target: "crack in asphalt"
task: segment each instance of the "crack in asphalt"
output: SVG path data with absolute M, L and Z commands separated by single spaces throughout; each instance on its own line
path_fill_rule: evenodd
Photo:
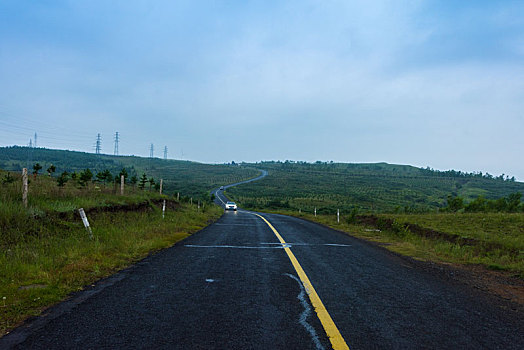
M 324 346 L 322 345 L 314 327 L 307 322 L 307 318 L 311 315 L 311 308 L 310 304 L 306 301 L 306 293 L 303 285 L 301 281 L 295 276 L 291 274 L 286 273 L 282 274 L 289 277 L 295 280 L 298 284 L 300 288 L 300 292 L 297 297 L 301 303 L 304 308 L 304 310 L 299 318 L 299 322 L 307 331 L 310 335 L 312 339 L 315 344 L 317 350 L 325 350 Z

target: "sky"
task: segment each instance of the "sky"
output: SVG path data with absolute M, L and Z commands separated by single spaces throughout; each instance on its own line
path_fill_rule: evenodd
M 385 0 L 367 1 L 269 1 L 141 1 L 133 0 L 51 1 L 5 0 L 0 3 L 0 146 L 27 145 L 37 132 L 37 146 L 93 152 L 98 132 L 101 136 L 101 153 L 113 154 L 115 131 L 120 134 L 119 153 L 149 156 L 151 143 L 156 157 L 162 157 L 166 146 L 169 158 L 213 163 L 272 160 L 330 161 L 355 163 L 380 162 L 511 175 L 524 182 L 524 1 Z

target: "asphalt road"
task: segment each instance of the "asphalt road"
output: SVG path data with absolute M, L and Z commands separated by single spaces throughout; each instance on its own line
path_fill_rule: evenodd
M 287 244 L 282 243 L 265 221 L 253 213 L 240 210 L 236 212 L 227 212 L 214 224 L 169 248 L 106 280 L 50 310 L 48 314 L 16 330 L 0 340 L 0 348 L 35 349 L 83 348 L 87 349 L 122 348 L 229 349 L 331 349 L 325 325 L 321 322 L 297 271 L 285 248 L 292 252 L 317 294 L 346 344 L 352 349 L 523 349 L 524 322 L 518 312 L 501 308 L 483 293 L 443 279 L 388 251 L 319 225 L 287 216 L 262 214 Z M 218 190 L 217 201 L 226 200 Z

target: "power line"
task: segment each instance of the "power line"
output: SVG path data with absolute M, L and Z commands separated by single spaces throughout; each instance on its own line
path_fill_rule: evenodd
M 114 155 L 117 156 L 119 155 L 119 132 L 117 132 L 115 133 L 114 144 Z
M 34 129 L 35 124 L 38 127 L 40 134 L 56 135 L 57 133 L 62 134 L 66 134 L 73 137 L 78 138 L 89 138 L 85 134 L 75 133 L 70 130 L 70 129 L 62 127 L 51 126 L 47 125 L 43 127 L 39 126 L 34 123 L 27 123 L 32 125 L 30 127 L 26 126 L 22 126 L 16 122 L 12 122 L 4 120 L 0 120 L 0 124 L 7 129 L 11 129 L 11 131 L 16 130 L 24 130 L 34 132 L 35 128 Z M 43 131 L 39 129 L 45 130 Z
M 100 154 L 101 150 L 101 134 L 99 133 L 98 132 L 97 137 L 95 148 L 95 152 L 96 154 Z

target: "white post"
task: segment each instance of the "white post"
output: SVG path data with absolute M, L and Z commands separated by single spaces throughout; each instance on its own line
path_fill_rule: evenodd
M 23 188 L 22 199 L 24 207 L 27 207 L 28 205 L 28 179 L 27 168 L 23 168 L 22 175 Z
M 161 179 L 160 182 L 160 192 L 158 193 L 162 194 L 163 186 L 163 179 Z
M 190 205 L 194 204 L 193 203 L 192 196 L 190 199 Z
M 120 182 L 120 195 L 123 196 L 124 194 L 124 186 L 125 180 L 124 175 L 121 175 Z
M 78 210 L 81 217 L 84 225 L 87 231 L 89 232 L 91 240 L 93 237 L 92 231 L 91 229 L 87 217 L 83 208 L 81 208 Z
M 301 208 L 299 208 L 299 215 L 301 212 Z
M 337 210 L 337 223 L 341 222 L 340 221 L 340 212 L 338 208 Z
M 200 201 L 198 199 L 198 209 L 200 209 Z
M 180 194 L 178 191 L 177 193 L 177 200 L 178 202 L 180 198 Z
M 166 203 L 166 200 L 164 200 L 163 202 L 162 215 L 163 220 L 165 216 Z
M 314 211 L 314 215 L 316 218 L 317 214 L 317 210 L 315 206 Z

